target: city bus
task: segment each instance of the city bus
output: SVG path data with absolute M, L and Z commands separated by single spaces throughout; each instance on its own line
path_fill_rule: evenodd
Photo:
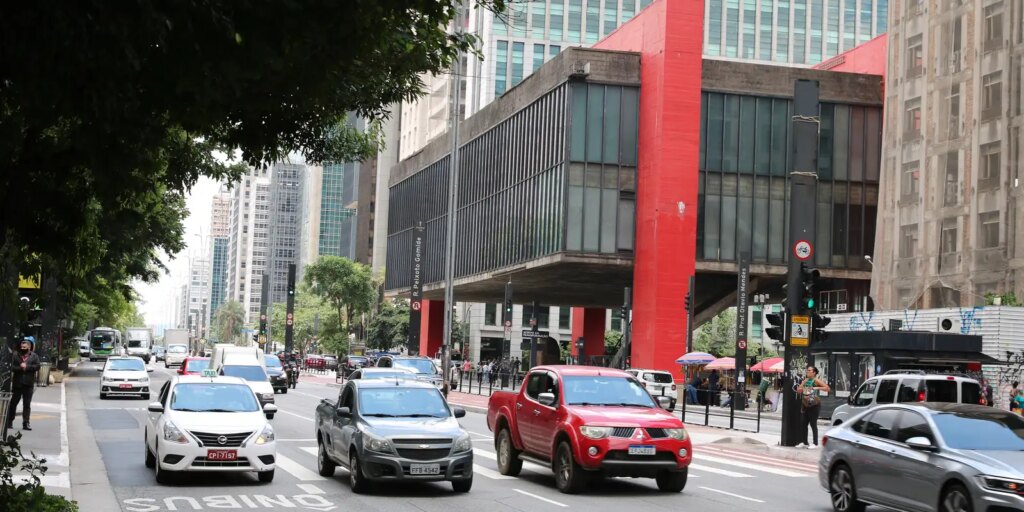
M 90 352 L 89 357 L 90 361 L 104 360 L 113 355 L 117 355 L 123 347 L 121 334 L 118 330 L 107 327 L 98 327 L 89 332 L 88 338 L 90 345 Z

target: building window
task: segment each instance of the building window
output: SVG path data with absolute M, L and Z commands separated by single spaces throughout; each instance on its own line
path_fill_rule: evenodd
M 905 102 L 904 138 L 909 139 L 916 139 L 921 137 L 921 98 L 915 98 Z
M 508 45 L 508 41 L 497 41 L 496 46 L 495 67 L 495 96 L 500 96 L 507 90 L 507 71 Z
M 940 235 L 940 250 L 941 254 L 950 254 L 955 253 L 959 250 L 957 246 L 958 240 L 958 233 L 957 218 L 948 218 L 942 220 Z
M 947 153 L 944 158 L 945 162 L 946 177 L 944 183 L 944 206 L 956 206 L 959 202 L 959 152 L 954 150 Z
M 948 60 L 949 70 L 950 73 L 956 73 L 960 71 L 962 66 L 962 28 L 963 26 L 962 17 L 958 16 L 948 25 L 946 31 L 949 44 L 945 46 L 949 48 Z
M 1000 175 L 1000 164 L 1001 158 L 999 141 L 994 143 L 986 144 L 981 147 L 981 161 L 979 179 L 979 188 L 986 188 L 998 186 Z
M 600 20 L 600 0 L 587 0 L 586 17 L 586 43 L 591 44 L 595 43 L 599 40 Z
M 951 86 L 947 100 L 949 114 L 948 129 L 947 133 L 949 139 L 954 139 L 959 137 L 960 116 L 960 83 L 954 83 Z
M 908 11 L 908 15 L 913 16 L 919 14 L 923 12 L 924 6 L 924 0 L 908 0 L 907 3 Z M 855 4 L 857 2 L 852 2 Z
M 912 258 L 915 256 L 918 237 L 918 224 L 904 225 L 900 229 L 900 248 L 899 250 L 900 258 Z
M 984 8 L 984 25 L 983 29 L 984 41 L 984 49 L 986 52 L 1001 48 L 1003 44 L 1003 3 L 1000 2 Z
M 549 327 L 550 313 L 550 307 L 541 305 L 535 313 L 532 305 L 523 305 L 522 324 L 523 327 L 529 327 L 531 319 L 535 317 L 537 322 L 537 329 L 546 329 Z
M 917 199 L 919 196 L 920 170 L 919 161 L 903 164 L 901 187 L 901 197 L 904 199 Z
M 514 87 L 522 81 L 523 77 L 524 58 L 525 44 L 520 42 L 514 42 L 512 46 L 511 71 L 511 81 L 510 85 Z
M 611 311 L 611 317 L 610 324 L 611 330 L 618 331 L 622 332 L 622 319 L 621 312 L 620 308 L 612 308 Z
M 983 91 L 982 92 L 982 119 L 988 119 L 1000 116 L 1001 112 L 1001 77 L 1002 71 L 998 71 L 984 76 L 982 82 Z
M 545 39 L 545 2 L 531 2 L 531 33 L 533 39 Z
M 498 305 L 494 303 L 485 303 L 484 321 L 485 325 L 497 325 L 497 311 Z
M 582 0 L 569 0 L 568 15 L 568 41 L 577 43 L 581 42 L 582 8 Z
M 545 58 L 545 46 L 542 44 L 533 44 L 533 72 L 536 72 L 543 65 Z
M 571 307 L 559 307 L 559 320 L 558 325 L 559 329 L 571 329 Z
M 549 38 L 551 41 L 558 42 L 562 41 L 563 33 L 564 5 L 563 0 L 552 0 L 550 3 L 550 15 Z
M 921 34 L 910 38 L 907 42 L 906 63 L 906 74 L 907 78 L 919 76 L 923 73 L 923 38 Z
M 999 211 L 993 211 L 979 214 L 979 244 L 981 248 L 994 248 L 999 246 L 1000 238 Z

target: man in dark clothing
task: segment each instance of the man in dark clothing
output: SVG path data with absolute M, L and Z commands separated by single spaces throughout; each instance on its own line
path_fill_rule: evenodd
M 33 342 L 28 338 L 21 340 L 19 353 L 14 354 L 12 382 L 12 398 L 10 403 L 6 420 L 8 430 L 13 429 L 13 422 L 19 401 L 23 401 L 23 430 L 32 430 L 30 424 L 31 404 L 37 372 L 40 367 L 40 359 L 33 351 Z

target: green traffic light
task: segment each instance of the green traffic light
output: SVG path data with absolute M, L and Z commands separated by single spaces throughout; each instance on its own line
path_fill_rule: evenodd
M 807 301 L 807 308 L 809 309 L 813 309 L 815 304 L 815 302 L 813 298 L 809 298 Z

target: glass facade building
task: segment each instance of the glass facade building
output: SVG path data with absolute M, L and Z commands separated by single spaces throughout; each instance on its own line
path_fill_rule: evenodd
M 802 65 L 814 65 L 835 56 L 886 32 L 889 0 L 706 0 L 704 54 L 707 56 Z
M 355 200 L 356 171 L 358 167 L 357 163 L 345 163 L 343 164 L 327 164 L 323 167 L 321 191 L 318 254 L 348 257 L 354 259 L 355 224 L 354 222 L 355 210 L 346 206 Z
M 226 300 L 227 292 L 228 258 L 228 245 L 229 239 L 226 237 L 214 237 L 213 242 L 210 305 L 211 318 L 215 318 L 216 313 L 221 304 Z

